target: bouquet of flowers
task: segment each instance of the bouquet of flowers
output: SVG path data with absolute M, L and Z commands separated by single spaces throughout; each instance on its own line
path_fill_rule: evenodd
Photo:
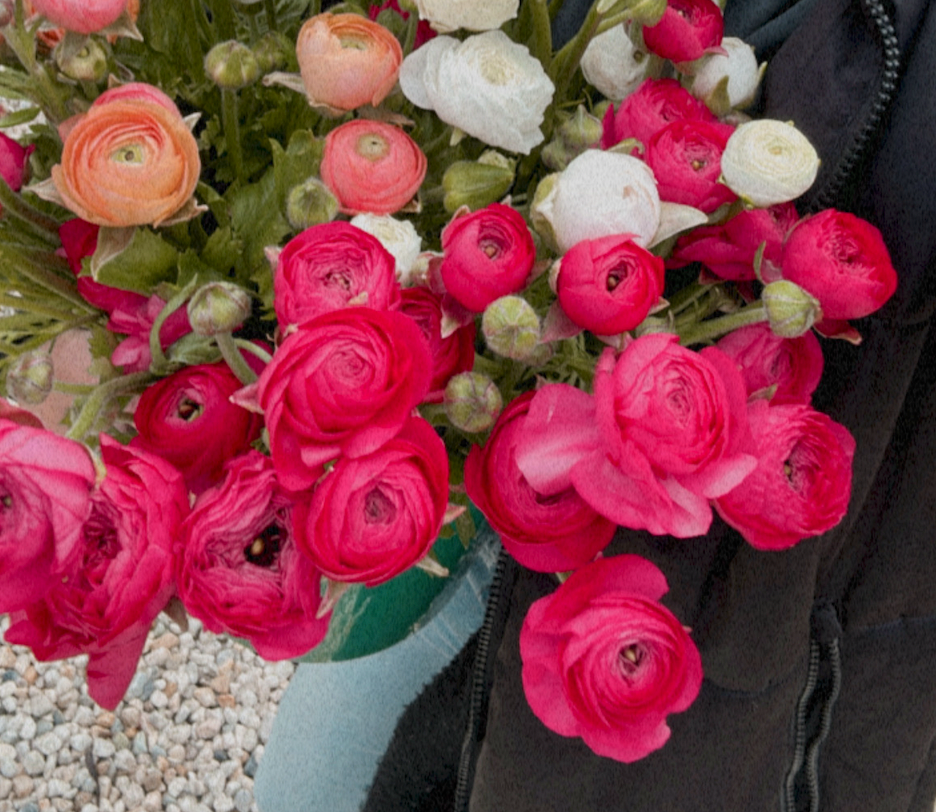
M 815 180 L 819 157 L 792 124 L 748 117 L 763 70 L 746 44 L 723 36 L 721 9 L 711 0 L 596 0 L 573 39 L 554 49 L 549 28 L 562 0 L 391 0 L 321 8 L 319 0 L 0 0 L 3 43 L 0 94 L 12 102 L 0 123 L 19 137 L 0 136 L 0 382 L 0 611 L 11 615 L 6 641 L 28 645 L 40 660 L 88 654 L 88 691 L 102 706 L 114 708 L 128 688 L 152 621 L 162 610 L 248 641 L 265 659 L 295 658 L 324 645 L 344 601 L 419 569 L 444 578 L 437 539 L 473 540 L 479 510 L 522 566 L 559 575 L 557 591 L 532 606 L 521 639 L 527 700 L 546 726 L 612 758 L 630 762 L 665 744 L 667 714 L 687 708 L 699 690 L 702 663 L 689 633 L 663 604 L 666 576 L 637 555 L 601 557 L 618 526 L 689 539 L 707 533 L 715 511 L 756 548 L 779 551 L 832 528 L 848 509 L 854 441 L 848 431 L 809 404 L 822 372 L 821 336 L 861 340 L 851 323 L 880 307 L 895 290 L 896 276 L 878 231 L 865 221 L 832 209 L 802 217 L 793 203 Z

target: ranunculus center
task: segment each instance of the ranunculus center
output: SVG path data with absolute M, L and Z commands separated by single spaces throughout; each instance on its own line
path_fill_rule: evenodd
M 666 397 L 667 406 L 674 419 L 681 424 L 687 422 L 692 411 L 692 397 L 687 385 L 684 381 L 677 381 L 668 391 Z
M 606 288 L 608 292 L 613 292 L 623 281 L 627 279 L 629 273 L 629 269 L 627 265 L 622 263 L 611 270 L 606 277 Z
M 186 422 L 190 422 L 198 418 L 204 412 L 204 405 L 188 397 L 183 397 L 179 403 L 176 409 L 177 416 Z
M 356 151 L 358 155 L 372 162 L 378 161 L 384 158 L 390 150 L 390 145 L 386 139 L 376 133 L 367 133 L 359 138 L 356 145 Z
M 783 472 L 793 490 L 800 493 L 808 490 L 813 479 L 813 470 L 816 466 L 813 455 L 810 450 L 801 443 L 796 443 L 783 463 Z
M 349 273 L 343 270 L 339 271 L 329 270 L 322 278 L 323 286 L 330 289 L 339 288 L 345 291 L 350 291 L 351 287 L 351 279 Z
M 144 163 L 145 157 L 145 152 L 142 144 L 124 144 L 111 153 L 111 160 L 117 163 L 123 164 L 140 165 Z
M 618 665 L 623 676 L 630 677 L 634 675 L 639 669 L 645 655 L 643 648 L 637 644 L 632 644 L 621 649 L 618 654 Z
M 853 265 L 860 257 L 860 249 L 852 240 L 838 234 L 830 243 L 830 248 L 831 254 L 836 262 L 845 265 Z
M 373 488 L 366 496 L 364 500 L 364 521 L 368 524 L 390 524 L 395 520 L 397 511 L 396 507 L 392 500 L 378 488 Z
M 339 37 L 340 45 L 342 49 L 348 49 L 352 50 L 365 51 L 369 49 L 369 42 L 359 36 L 352 34 L 346 34 Z
M 263 567 L 269 567 L 273 565 L 281 549 L 283 538 L 282 528 L 275 524 L 271 524 L 262 530 L 249 545 L 244 548 L 244 554 L 247 561 L 255 565 Z
M 487 58 L 482 61 L 481 66 L 481 76 L 489 83 L 496 86 L 500 86 L 508 84 L 511 80 L 513 75 L 513 69 L 509 62 L 499 55 L 487 55 Z

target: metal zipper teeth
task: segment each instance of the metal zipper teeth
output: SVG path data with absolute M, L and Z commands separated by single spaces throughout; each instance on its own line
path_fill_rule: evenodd
M 820 655 L 820 647 L 817 641 L 810 639 L 810 648 L 808 669 L 806 682 L 797 705 L 794 730 L 795 738 L 793 759 L 786 778 L 783 805 L 784 812 L 796 812 L 795 797 L 795 784 L 798 773 L 804 762 L 806 754 L 806 719 L 809 702 L 816 689 L 818 675 Z
M 808 785 L 810 802 L 809 812 L 819 812 L 819 789 L 818 762 L 820 749 L 830 730 L 833 710 L 841 688 L 841 658 L 839 640 L 835 639 L 828 646 L 828 660 L 831 668 L 832 684 L 831 692 L 824 703 L 821 712 L 819 729 L 813 740 L 808 747 L 805 769 L 806 780 Z
M 478 633 L 478 643 L 472 673 L 472 684 L 468 719 L 459 762 L 453 808 L 454 812 L 467 812 L 474 762 L 474 754 L 475 744 L 480 728 L 485 700 L 488 665 L 494 626 L 502 612 L 500 605 L 503 598 L 503 588 L 510 559 L 505 550 L 501 549 L 490 587 L 489 600 L 484 619 Z
M 838 163 L 832 176 L 820 194 L 810 201 L 808 208 L 813 212 L 832 207 L 853 170 L 864 155 L 888 108 L 897 88 L 900 75 L 901 57 L 898 40 L 894 26 L 881 0 L 862 0 L 862 4 L 878 32 L 884 59 L 883 67 L 876 97 L 868 118 L 849 149 Z

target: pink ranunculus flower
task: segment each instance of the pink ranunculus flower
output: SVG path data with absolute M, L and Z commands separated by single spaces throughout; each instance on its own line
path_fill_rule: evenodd
M 328 616 L 319 617 L 321 572 L 298 549 L 293 529 L 293 500 L 278 484 L 270 458 L 252 450 L 227 462 L 222 481 L 199 496 L 181 530 L 176 561 L 176 573 L 179 595 L 188 612 L 200 619 L 211 632 L 228 634 L 247 639 L 266 661 L 302 656 L 321 641 L 327 632 Z
M 532 269 L 536 252 L 534 241 L 522 215 L 509 206 L 497 202 L 477 211 L 455 216 L 444 229 L 442 235 L 443 258 L 440 271 L 447 293 L 468 310 L 480 312 L 496 299 L 523 289 Z
M 612 335 L 633 329 L 641 323 L 662 296 L 665 270 L 663 261 L 632 241 L 628 235 L 613 235 L 595 240 L 584 240 L 576 244 L 561 258 L 557 282 L 558 301 L 566 315 L 577 325 L 599 335 Z
M 39 661 L 58 659 L 86 653 L 89 657 L 87 672 L 89 694 L 102 706 L 113 710 L 122 698 L 133 678 L 151 623 L 173 595 L 172 550 L 190 505 L 180 473 L 159 457 L 123 445 L 102 434 L 101 451 L 107 474 L 93 499 L 91 512 L 81 528 L 78 559 L 42 600 L 12 614 L 6 641 L 30 646 Z
M 633 554 L 602 558 L 573 573 L 554 593 L 535 602 L 528 611 L 520 635 L 523 688 L 532 712 L 551 730 L 566 737 L 579 737 L 595 754 L 626 763 L 637 761 L 662 747 L 670 737 L 667 716 L 686 710 L 698 696 L 703 676 L 700 654 L 682 624 L 659 600 L 669 589 L 663 573 L 650 562 Z
M 127 8 L 127 0 L 31 0 L 34 11 L 47 19 L 55 25 L 80 34 L 90 34 L 100 31 L 115 22 Z
M 707 533 L 712 517 L 709 501 L 739 485 L 757 464 L 748 450 L 750 443 L 746 412 L 746 391 L 737 364 L 715 348 L 705 348 L 700 354 L 679 346 L 676 335 L 650 334 L 632 341 L 616 361 L 610 348 L 602 355 L 596 369 L 594 399 L 574 388 L 558 384 L 541 388 L 533 400 L 517 450 L 518 466 L 535 489 L 549 496 L 571 485 L 595 510 L 620 525 L 683 538 Z
M 704 103 L 694 97 L 674 79 L 650 79 L 645 80 L 633 93 L 626 97 L 615 110 L 613 106 L 609 107 L 603 122 L 604 131 L 601 144 L 602 148 L 607 149 L 628 138 L 635 138 L 646 146 L 654 134 L 672 122 L 681 120 L 716 121 L 715 116 Z
M 762 400 L 751 403 L 749 416 L 751 429 L 758 451 L 758 466 L 742 486 L 715 500 L 717 512 L 754 547 L 765 550 L 787 549 L 805 538 L 816 536 L 833 528 L 845 516 L 850 498 L 855 441 L 846 428 L 806 404 L 794 404 L 773 406 Z
M 135 293 L 112 288 L 105 292 L 100 289 L 106 287 L 102 285 L 95 289 L 85 288 L 85 293 L 96 297 L 91 303 L 101 307 L 111 307 L 107 330 L 127 336 L 116 348 L 111 357 L 112 364 L 123 368 L 124 373 L 148 370 L 152 361 L 149 343 L 150 331 L 166 302 L 155 293 L 147 298 Z M 161 347 L 165 350 L 183 336 L 192 331 L 185 308 L 178 308 L 162 324 L 159 335 Z
M 91 510 L 91 495 L 95 480 L 95 470 L 87 449 L 79 443 L 64 438 L 44 429 L 10 407 L 3 401 L 4 418 L 0 420 L 0 613 L 20 609 L 43 596 L 77 557 L 81 529 Z
M 688 205 L 709 213 L 738 198 L 721 180 L 720 157 L 734 128 L 725 124 L 693 120 L 681 120 L 668 125 L 653 136 L 647 145 L 645 159 L 653 171 L 657 182 L 661 200 Z
M 342 212 L 348 214 L 367 212 L 378 214 L 394 214 L 413 199 L 424 179 L 428 165 L 427 159 L 417 143 L 398 127 L 374 120 L 354 119 L 337 127 L 326 135 L 320 171 L 321 179 L 337 198 Z
M 432 359 L 432 377 L 429 391 L 425 398 L 425 402 L 442 402 L 446 385 L 453 375 L 472 370 L 475 358 L 476 326 L 474 320 L 458 328 L 446 337 L 442 338 L 442 322 L 443 318 L 442 299 L 427 287 L 416 286 L 402 289 L 400 311 L 415 321 L 422 331 L 429 345 Z
M 473 446 L 465 463 L 465 487 L 468 495 L 499 535 L 506 550 L 523 566 L 542 572 L 557 572 L 575 569 L 591 561 L 611 540 L 617 526 L 596 512 L 570 487 L 548 498 L 533 489 L 516 464 L 515 449 L 530 403 L 535 393 L 531 391 L 511 401 L 499 417 L 484 446 Z
M 296 541 L 299 547 L 332 580 L 375 586 L 408 569 L 426 556 L 441 529 L 448 502 L 449 463 L 444 444 L 428 422 L 417 416 L 407 420 L 397 435 L 369 454 L 353 458 L 343 456 L 315 487 L 310 497 L 297 503 L 295 514 Z
M 282 343 L 258 380 L 258 398 L 265 415 L 272 455 L 280 481 L 293 491 L 311 487 L 323 473 L 325 464 L 342 455 L 356 457 L 368 454 L 396 435 L 414 408 L 425 398 L 430 386 L 432 363 L 428 344 L 416 322 L 401 313 L 363 308 L 347 308 L 322 315 L 304 324 Z
M 400 290 L 395 271 L 395 259 L 374 236 L 346 222 L 330 222 L 309 227 L 289 241 L 279 255 L 274 274 L 274 308 L 281 327 L 306 321 L 322 313 L 353 305 L 363 305 L 380 310 L 393 309 L 399 305 Z
M 211 364 L 188 366 L 148 387 L 140 396 L 134 415 L 134 423 L 139 435 L 130 444 L 163 457 L 182 473 L 189 489 L 198 494 L 220 479 L 226 460 L 247 451 L 263 430 L 261 417 L 231 402 L 230 397 L 242 387 L 241 383 L 224 361 Z
M 819 300 L 824 318 L 832 320 L 859 319 L 881 308 L 896 290 L 897 274 L 891 262 L 889 253 L 879 230 L 868 222 L 850 213 L 826 209 L 799 222 L 788 235 L 783 247 L 781 262 L 781 277 L 799 285 Z
M 722 42 L 724 25 L 721 9 L 713 0 L 667 0 L 667 7 L 660 22 L 653 26 L 645 26 L 643 30 L 644 43 L 651 52 L 677 63 L 690 62 L 715 51 Z
M 775 334 L 767 323 L 762 322 L 737 329 L 719 340 L 716 346 L 739 365 L 749 395 L 776 387 L 770 399 L 772 406 L 787 403 L 799 403 L 808 404 L 821 378 L 824 360 L 820 344 L 814 333 L 808 332 L 795 339 L 783 338 Z
M 754 262 L 760 246 L 765 245 L 762 257 L 765 269 L 780 266 L 784 239 L 799 218 L 793 203 L 789 202 L 762 209 L 744 210 L 721 225 L 701 227 L 679 237 L 673 252 L 666 261 L 667 267 L 681 267 L 692 262 L 700 262 L 720 278 L 731 281 L 753 281 L 756 277 Z
M 24 183 L 27 170 L 27 162 L 31 154 L 35 149 L 34 145 L 24 147 L 4 134 L 0 133 L 0 175 L 13 191 L 19 191 Z

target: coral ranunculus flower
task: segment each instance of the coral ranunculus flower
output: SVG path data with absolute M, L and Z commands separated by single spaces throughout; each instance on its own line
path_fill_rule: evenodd
M 338 199 L 343 213 L 364 213 L 391 214 L 402 208 L 415 196 L 427 172 L 427 158 L 414 140 L 396 126 L 375 121 L 357 119 L 338 126 L 326 136 L 320 169 L 321 179 Z
M 127 8 L 127 0 L 32 0 L 32 6 L 35 12 L 41 15 L 57 26 L 82 34 L 88 34 L 100 31 L 115 22 Z
M 403 56 L 400 44 L 390 31 L 379 24 L 355 14 L 338 14 L 322 13 L 311 18 L 304 23 L 298 35 L 296 49 L 302 80 L 311 103 L 345 111 L 352 110 L 365 104 L 378 105 L 389 93 L 396 83 Z
M 52 181 L 68 209 L 89 222 L 108 227 L 124 227 L 149 224 L 158 226 L 180 210 L 192 196 L 200 174 L 201 166 L 197 143 L 179 112 L 146 97 L 121 99 L 94 106 L 71 127 L 66 136 L 60 164 L 52 167 Z

